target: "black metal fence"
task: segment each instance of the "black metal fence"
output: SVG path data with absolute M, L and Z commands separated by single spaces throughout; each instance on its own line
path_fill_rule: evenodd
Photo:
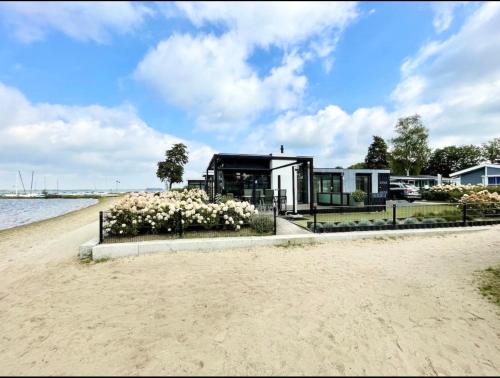
M 183 217 L 182 212 L 178 211 L 171 217 L 168 223 L 164 223 L 152 229 L 151 224 L 137 223 L 130 219 L 126 221 L 120 220 L 121 224 L 116 224 L 117 218 L 112 212 L 99 212 L 99 243 L 116 243 L 176 239 L 203 238 L 276 235 L 277 225 L 277 207 L 272 208 L 244 220 L 234 220 L 227 215 L 220 214 L 208 224 L 192 222 L 192 218 Z
M 490 203 L 472 204 L 443 204 L 409 205 L 394 204 L 390 206 L 382 205 L 370 205 L 369 209 L 355 208 L 351 206 L 340 206 L 332 208 L 319 210 L 315 207 L 311 218 L 306 223 L 307 228 L 316 233 L 329 232 L 363 231 L 374 230 L 424 228 L 487 225 L 500 223 L 500 203 Z

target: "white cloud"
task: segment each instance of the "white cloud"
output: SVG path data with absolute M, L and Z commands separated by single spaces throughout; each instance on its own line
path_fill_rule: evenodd
M 141 4 L 129 2 L 37 2 L 0 2 L 0 21 L 10 29 L 19 40 L 27 43 L 42 40 L 52 31 L 61 32 L 74 39 L 84 41 L 107 42 L 110 38 L 111 33 L 117 33 L 122 34 L 130 32 L 142 24 L 146 16 L 152 13 L 152 9 Z
M 463 5 L 468 2 L 444 1 L 430 3 L 435 13 L 434 14 L 433 25 L 437 33 L 441 33 L 447 30 L 451 25 L 453 21 L 454 17 L 454 11 L 458 6 Z
M 456 140 L 462 143 L 480 142 L 486 138 L 500 135 L 500 61 L 500 20 L 500 5 L 496 3 L 485 3 L 470 16 L 458 32 L 442 42 L 432 41 L 422 47 L 415 57 L 406 60 L 402 67 L 403 78 L 391 96 L 400 103 L 400 108 L 408 111 L 421 108 L 428 112 L 427 121 L 431 131 L 431 137 L 435 143 L 441 145 L 443 141 L 450 140 L 449 135 L 454 135 Z
M 342 30 L 357 17 L 358 13 L 355 2 L 322 2 L 306 1 L 304 2 L 186 2 L 177 2 L 177 7 L 197 26 L 202 26 L 206 24 L 221 23 L 234 32 L 240 41 L 244 41 L 248 45 L 257 45 L 265 47 L 272 45 L 287 47 L 306 41 L 313 36 L 326 35 L 331 38 L 330 32 L 334 30 Z
M 157 47 L 146 55 L 137 68 L 135 77 L 147 83 L 161 94 L 166 101 L 184 109 L 196 117 L 198 125 L 205 129 L 233 130 L 245 125 L 266 109 L 287 109 L 297 104 L 306 84 L 306 78 L 299 74 L 302 67 L 302 59 L 295 55 L 287 56 L 281 66 L 275 67 L 265 78 L 260 78 L 246 62 L 248 50 L 234 39 L 232 35 L 228 34 L 218 38 L 210 35 L 197 37 L 186 35 L 173 35 L 168 39 L 159 43 Z
M 330 105 L 311 115 L 289 114 L 276 120 L 270 127 L 274 132 L 274 137 L 278 144 L 284 144 L 291 149 L 305 149 L 318 158 L 317 164 L 331 167 L 339 165 L 347 166 L 363 158 L 367 147 L 370 143 L 373 135 L 379 135 L 386 138 L 391 135 L 393 125 L 396 119 L 395 114 L 390 114 L 382 107 L 360 108 L 351 114 L 334 105 Z
M 467 19 L 461 29 L 454 35 L 442 41 L 431 41 L 425 45 L 412 57 L 405 59 L 401 67 L 401 80 L 391 94 L 393 111 L 382 107 L 360 108 L 350 113 L 333 104 L 310 114 L 289 112 L 272 123 L 258 129 L 248 139 L 262 149 L 284 143 L 289 149 L 307 152 L 317 157 L 317 165 L 333 166 L 340 165 L 346 166 L 363 160 L 373 135 L 379 135 L 387 139 L 391 139 L 398 117 L 419 113 L 430 130 L 430 142 L 433 147 L 440 147 L 451 144 L 481 143 L 491 138 L 500 136 L 500 55 L 496 52 L 500 51 L 500 3 L 486 3 Z M 265 145 L 259 145 L 255 142 L 259 136 L 268 136 Z
M 181 142 L 187 144 L 190 152 L 190 162 L 186 168 L 186 177 L 200 177 L 214 151 L 208 145 L 186 140 L 154 130 L 138 117 L 133 107 L 127 105 L 111 108 L 94 105 L 82 107 L 47 104 L 32 104 L 17 89 L 0 84 L 0 172 L 0 187 L 11 187 L 17 169 L 36 170 L 38 174 L 43 174 L 51 176 L 66 177 L 61 186 L 76 188 L 96 183 L 97 187 L 102 187 L 106 178 L 120 179 L 122 187 L 136 187 L 143 188 L 147 185 L 160 185 L 156 175 L 156 162 L 163 159 L 165 150 L 174 143 Z
M 188 18 L 197 28 L 206 25 L 222 25 L 226 28 L 222 34 L 174 35 L 161 42 L 143 58 L 135 72 L 135 77 L 151 86 L 168 102 L 188 111 L 195 119 L 197 124 L 204 129 L 215 130 L 224 134 L 236 132 L 243 129 L 267 111 L 276 113 L 298 107 L 307 86 L 307 78 L 301 73 L 305 61 L 317 57 L 325 59 L 325 68 L 330 70 L 332 62 L 331 54 L 341 31 L 357 16 L 355 3 L 318 3 L 314 2 L 272 3 L 253 3 L 249 2 L 229 3 L 198 2 L 194 3 L 178 3 L 174 13 L 171 4 L 164 5 L 170 18 L 175 13 Z M 272 45 L 281 49 L 283 57 L 281 64 L 273 66 L 267 73 L 260 74 L 248 63 L 256 48 L 267 48 Z

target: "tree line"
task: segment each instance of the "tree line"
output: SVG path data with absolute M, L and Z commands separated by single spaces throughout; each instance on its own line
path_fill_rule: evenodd
M 399 175 L 417 175 L 421 174 L 449 176 L 450 173 L 465 169 L 483 162 L 500 163 L 500 138 L 495 138 L 481 145 L 468 144 L 456 146 L 452 145 L 432 150 L 428 144 L 429 131 L 424 125 L 420 116 L 418 114 L 407 117 L 400 118 L 395 127 L 395 137 L 390 140 L 392 147 L 390 151 L 385 140 L 379 136 L 373 136 L 373 140 L 369 147 L 364 162 L 353 164 L 348 168 L 390 169 L 392 174 Z
M 485 161 L 493 163 L 500 163 L 500 138 L 495 138 L 479 146 L 471 144 L 456 146 L 449 146 L 432 150 L 428 144 L 429 131 L 424 125 L 420 116 L 417 114 L 412 116 L 400 118 L 395 127 L 395 137 L 390 140 L 392 147 L 390 151 L 387 142 L 380 136 L 373 136 L 373 140 L 369 147 L 364 161 L 350 166 L 349 168 L 390 169 L 392 174 L 399 175 L 413 175 L 424 174 L 449 176 L 450 173 L 471 167 Z M 171 189 L 173 183 L 179 183 L 183 181 L 184 167 L 188 161 L 188 155 L 187 146 L 181 143 L 176 143 L 165 154 L 165 160 L 158 162 L 157 177 Z

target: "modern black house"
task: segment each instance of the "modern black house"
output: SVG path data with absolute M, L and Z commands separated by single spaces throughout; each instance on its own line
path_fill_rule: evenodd
M 282 153 L 277 155 L 237 154 L 220 153 L 213 155 L 206 170 L 206 190 L 212 200 L 217 194 L 230 195 L 236 198 L 255 200 L 256 195 L 264 201 L 267 194 L 275 199 L 279 198 L 279 206 L 284 205 L 286 209 L 291 209 L 295 212 L 299 206 L 312 211 L 315 201 L 313 187 L 313 158 L 308 156 L 287 156 Z
M 224 195 L 234 198 L 248 201 L 265 206 L 277 202 L 279 210 L 297 212 L 312 212 L 314 206 L 322 207 L 335 206 L 350 206 L 354 204 L 350 194 L 357 190 L 361 190 L 368 194 L 365 204 L 370 205 L 380 205 L 385 204 L 389 194 L 390 173 L 389 169 L 353 169 L 331 168 L 314 168 L 314 159 L 310 156 L 291 156 L 285 155 L 282 148 L 280 153 L 266 155 L 221 153 L 213 155 L 204 174 L 204 188 L 212 201 L 219 195 Z M 188 180 L 193 185 L 200 185 L 200 180 Z

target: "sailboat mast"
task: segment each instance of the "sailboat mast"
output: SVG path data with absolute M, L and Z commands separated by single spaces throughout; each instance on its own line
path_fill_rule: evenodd
M 33 184 L 34 171 L 32 171 L 31 181 L 30 186 L 30 195 L 32 194 Z
M 15 194 L 17 198 L 18 195 L 18 176 L 16 172 L 15 183 Z
M 26 191 L 22 177 L 22 175 L 20 171 L 18 171 L 21 182 L 23 189 L 25 195 L 26 193 Z

